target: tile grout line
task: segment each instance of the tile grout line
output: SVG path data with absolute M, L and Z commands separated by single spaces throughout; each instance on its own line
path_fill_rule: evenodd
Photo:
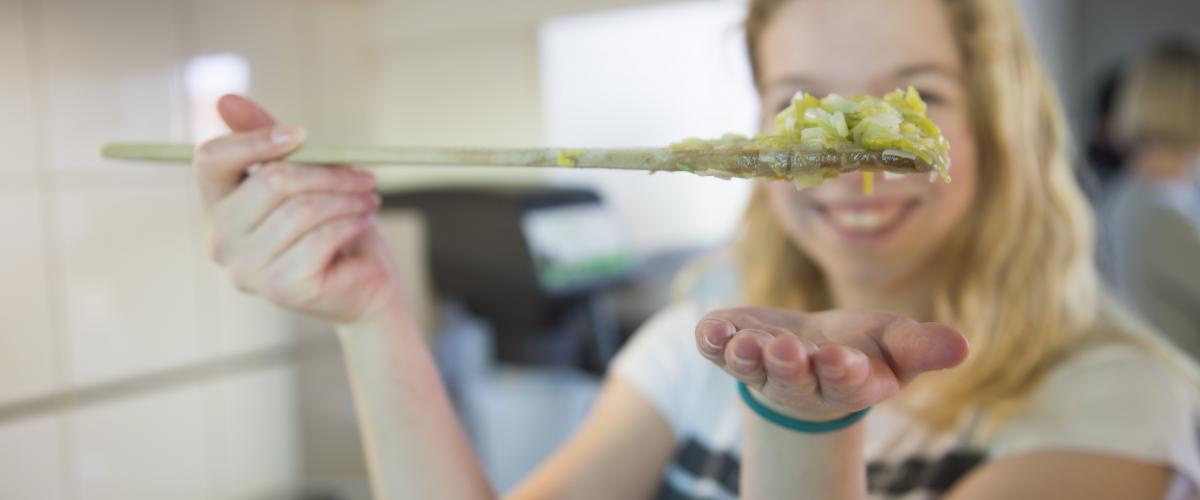
M 68 388 L 48 394 L 17 401 L 0 406 L 0 423 L 72 409 L 84 408 L 92 406 L 185 387 L 192 387 L 281 365 L 286 366 L 337 348 L 335 343 L 325 342 L 321 343 L 313 342 L 308 345 L 284 345 L 259 349 L 179 367 L 170 368 L 76 388 Z
M 44 275 L 47 282 L 47 308 L 53 354 L 55 391 L 64 391 L 70 383 L 67 337 L 65 329 L 65 298 L 61 248 L 62 240 L 59 230 L 56 190 L 50 165 L 54 160 L 50 145 L 50 124 L 48 104 L 48 51 L 46 47 L 46 14 L 41 9 L 48 8 L 36 0 L 25 0 L 24 5 L 32 104 L 34 109 L 33 124 L 35 131 L 35 167 L 42 225 L 42 238 L 44 257 Z M 59 444 L 61 493 L 66 500 L 78 498 L 74 458 L 75 444 L 73 398 L 69 398 L 66 405 L 54 412 Z

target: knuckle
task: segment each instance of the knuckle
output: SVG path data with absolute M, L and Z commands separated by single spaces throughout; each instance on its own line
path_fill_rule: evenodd
M 309 194 L 300 194 L 291 196 L 285 201 L 282 209 L 287 217 L 294 219 L 299 218 L 310 218 L 316 213 L 316 200 L 314 196 Z
M 202 142 L 197 145 L 193 153 L 193 165 L 202 165 L 210 162 L 218 154 L 221 147 L 221 142 L 219 137 Z
M 279 304 L 291 307 L 303 308 L 313 303 L 318 297 L 318 286 L 310 280 L 297 280 L 292 273 L 285 270 L 279 270 L 269 273 L 266 282 L 266 294 L 269 299 Z
M 279 163 L 272 163 L 267 165 L 259 175 L 262 175 L 264 180 L 271 190 L 280 193 L 288 194 L 293 190 L 295 185 L 293 172 L 286 165 Z
M 319 215 L 317 202 L 312 195 L 292 195 L 284 202 L 279 209 L 281 213 L 278 218 L 285 232 L 289 234 L 293 234 L 303 230 L 311 225 L 313 220 Z
M 334 238 L 344 231 L 348 229 L 349 225 L 349 221 L 343 219 L 324 224 L 317 230 L 319 239 L 326 240 Z

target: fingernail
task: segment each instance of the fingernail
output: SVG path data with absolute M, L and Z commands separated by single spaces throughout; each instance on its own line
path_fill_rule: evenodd
M 304 130 L 297 126 L 288 125 L 275 128 L 272 132 L 270 137 L 272 142 L 278 145 L 289 145 L 297 142 L 304 136 Z
M 742 343 L 735 346 L 732 351 L 733 360 L 738 363 L 744 365 L 749 365 L 755 362 L 752 358 L 754 357 L 754 351 L 759 347 L 754 344 Z
M 825 377 L 832 378 L 840 378 L 845 372 L 844 366 L 838 365 L 820 364 L 818 367 L 820 374 Z
M 796 364 L 796 360 L 787 358 L 780 356 L 778 352 L 778 347 L 774 350 L 765 350 L 764 353 L 772 358 L 775 363 L 782 366 L 786 366 L 790 367 Z
M 720 351 L 724 343 L 730 335 L 729 328 L 727 324 L 723 322 L 714 320 L 705 320 L 701 323 L 705 325 L 703 328 L 705 332 L 704 337 L 704 341 L 708 347 L 715 351 Z

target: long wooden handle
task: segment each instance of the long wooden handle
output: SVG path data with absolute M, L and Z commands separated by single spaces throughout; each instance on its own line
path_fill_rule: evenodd
M 883 169 L 899 172 L 928 172 L 929 167 L 908 157 L 877 151 L 858 149 L 831 151 L 722 149 L 680 150 L 648 148 L 638 149 L 577 149 L 555 148 L 533 149 L 479 148 L 433 148 L 378 146 L 342 146 L 305 144 L 282 160 L 292 163 L 416 166 L 489 166 L 595 168 L 651 171 L 684 171 L 706 176 L 792 178 L 798 175 L 829 171 L 841 172 L 860 169 Z M 102 146 L 101 154 L 104 158 L 166 162 L 191 162 L 194 145 L 179 143 L 113 143 Z

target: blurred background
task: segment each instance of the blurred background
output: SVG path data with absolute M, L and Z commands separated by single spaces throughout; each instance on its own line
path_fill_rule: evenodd
M 265 104 L 280 121 L 306 125 L 312 142 L 448 146 L 657 146 L 688 137 L 753 132 L 758 118 L 739 28 L 745 5 L 741 1 L 546 0 L 0 0 L 0 229 L 0 499 L 367 498 L 369 491 L 341 359 L 329 327 L 286 314 L 235 291 L 206 256 L 207 239 L 188 168 L 114 162 L 97 157 L 105 141 L 198 141 L 224 132 L 212 105 L 223 92 L 245 93 Z M 591 401 L 605 364 L 636 325 L 669 300 L 672 280 L 684 264 L 729 241 L 750 184 L 687 176 L 600 172 L 489 171 L 464 169 L 384 171 L 384 223 L 464 422 L 496 487 L 508 488 L 570 432 Z M 1018 2 L 1068 109 L 1080 152 L 1081 175 L 1095 193 L 1123 161 L 1103 138 L 1105 86 L 1121 68 L 1165 35 L 1181 36 L 1200 45 L 1200 3 L 1193 0 L 1026 0 Z

